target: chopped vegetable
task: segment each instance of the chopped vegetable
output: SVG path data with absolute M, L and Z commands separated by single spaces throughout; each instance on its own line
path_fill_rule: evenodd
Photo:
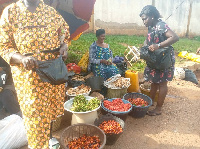
M 84 112 L 93 110 L 100 106 L 100 100 L 99 100 L 95 97 L 88 101 L 85 96 L 81 95 L 77 95 L 74 99 L 72 105 L 71 110 L 75 112 Z

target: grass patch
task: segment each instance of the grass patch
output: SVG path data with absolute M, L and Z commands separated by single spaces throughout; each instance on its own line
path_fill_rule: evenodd
M 111 49 L 113 52 L 113 56 L 124 56 L 124 53 L 127 48 L 128 44 L 130 46 L 135 46 L 138 48 L 142 46 L 145 39 L 145 37 L 143 36 L 138 36 L 118 35 L 106 35 L 106 37 L 105 42 L 109 44 Z M 68 58 L 66 62 L 67 63 L 74 63 L 78 64 L 83 54 L 88 50 L 90 46 L 95 40 L 96 42 L 96 38 L 95 34 L 91 33 L 85 33 L 77 40 L 76 41 L 72 41 L 70 46 L 69 47 Z M 180 38 L 178 42 L 174 44 L 173 45 L 173 46 L 175 50 L 175 53 L 177 56 L 179 52 L 184 51 L 195 53 L 198 47 L 200 47 L 200 37 L 195 37 L 191 39 L 185 38 Z M 129 69 L 131 69 L 139 71 L 143 71 L 144 67 L 146 66 L 145 62 L 141 61 L 137 61 L 139 62 L 134 63 L 132 67 Z M 176 62 L 178 63 L 182 63 L 188 60 L 180 58 L 176 56 Z

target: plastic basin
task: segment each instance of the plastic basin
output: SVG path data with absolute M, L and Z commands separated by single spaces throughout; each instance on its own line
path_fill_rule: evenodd
M 132 108 L 132 105 L 131 108 L 127 111 L 121 112 L 117 111 L 113 111 L 108 109 L 104 107 L 104 103 L 102 101 L 101 106 L 101 111 L 103 115 L 108 114 L 106 113 L 111 113 L 111 114 L 120 118 L 125 121 L 127 117 L 129 112 L 131 112 Z M 126 103 L 130 103 L 131 104 L 129 101 L 122 99 L 122 100 L 126 105 Z M 110 98 L 112 99 L 108 99 L 106 100 L 111 101 L 117 98 Z
M 139 98 L 143 99 L 143 100 L 147 101 L 148 105 L 149 106 L 141 107 L 133 105 L 132 106 L 132 111 L 128 114 L 131 115 L 133 117 L 137 118 L 141 118 L 145 116 L 149 108 L 152 104 L 152 99 L 148 96 L 141 93 L 137 93 L 133 92 L 132 93 L 128 93 L 124 95 L 123 99 L 128 100 L 130 98 L 134 99 Z
M 71 125 L 79 123 L 94 124 L 95 119 L 98 118 L 98 114 L 97 111 L 100 107 L 101 103 L 96 109 L 90 111 L 82 112 L 75 112 L 71 110 L 69 109 L 71 109 L 74 98 L 71 98 L 71 99 L 65 102 L 64 105 L 64 109 L 72 113 L 72 116 Z M 87 100 L 91 100 L 92 99 L 96 97 L 85 96 Z

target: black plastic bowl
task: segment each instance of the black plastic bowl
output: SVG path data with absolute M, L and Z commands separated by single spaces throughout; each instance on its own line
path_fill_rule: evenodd
M 143 107 L 139 107 L 134 105 L 132 105 L 132 111 L 128 114 L 135 118 L 141 118 L 145 116 L 149 108 L 152 104 L 152 99 L 148 96 L 141 93 L 131 92 L 133 93 L 128 93 L 123 96 L 123 99 L 128 100 L 129 98 L 133 99 L 140 98 L 146 101 L 147 101 L 148 105 L 148 106 Z
M 103 115 L 94 121 L 94 125 L 98 127 L 99 127 L 100 124 L 104 121 L 114 120 L 114 121 L 118 122 L 121 126 L 124 132 L 124 128 L 125 122 L 121 119 L 109 113 L 105 115 Z M 106 145 L 111 145 L 115 144 L 115 143 L 121 135 L 123 132 L 122 132 L 118 134 L 106 134 L 105 132 L 106 138 Z
M 93 76 L 87 79 L 86 80 L 86 85 L 90 86 L 91 88 L 91 92 L 97 91 L 96 92 L 102 91 L 101 90 L 103 86 L 104 81 L 103 77 L 97 76 Z

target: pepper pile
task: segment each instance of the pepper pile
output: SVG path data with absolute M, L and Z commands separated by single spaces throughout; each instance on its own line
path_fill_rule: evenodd
M 100 100 L 99 100 L 95 97 L 88 101 L 85 96 L 81 95 L 77 95 L 74 99 L 72 105 L 71 110 L 77 112 L 84 112 L 93 110 L 100 106 Z
M 135 98 L 137 99 L 131 98 L 129 98 L 128 101 L 132 103 L 131 104 L 135 105 L 136 106 L 141 107 L 148 106 L 147 100 L 146 102 L 144 99 L 140 98 Z
M 69 141 L 67 147 L 70 149 L 98 149 L 100 146 L 100 140 L 98 136 L 88 136 L 84 135 L 80 137 L 72 140 L 73 141 Z
M 103 121 L 99 126 L 99 128 L 103 130 L 106 134 L 118 134 L 122 132 L 123 131 L 121 125 L 117 122 L 114 120 L 110 120 L 106 121 Z
M 110 110 L 114 111 L 123 112 L 127 111 L 131 108 L 131 104 L 130 103 L 126 103 L 126 104 L 123 102 L 121 98 L 117 98 L 111 101 L 105 100 L 103 101 L 104 107 Z

